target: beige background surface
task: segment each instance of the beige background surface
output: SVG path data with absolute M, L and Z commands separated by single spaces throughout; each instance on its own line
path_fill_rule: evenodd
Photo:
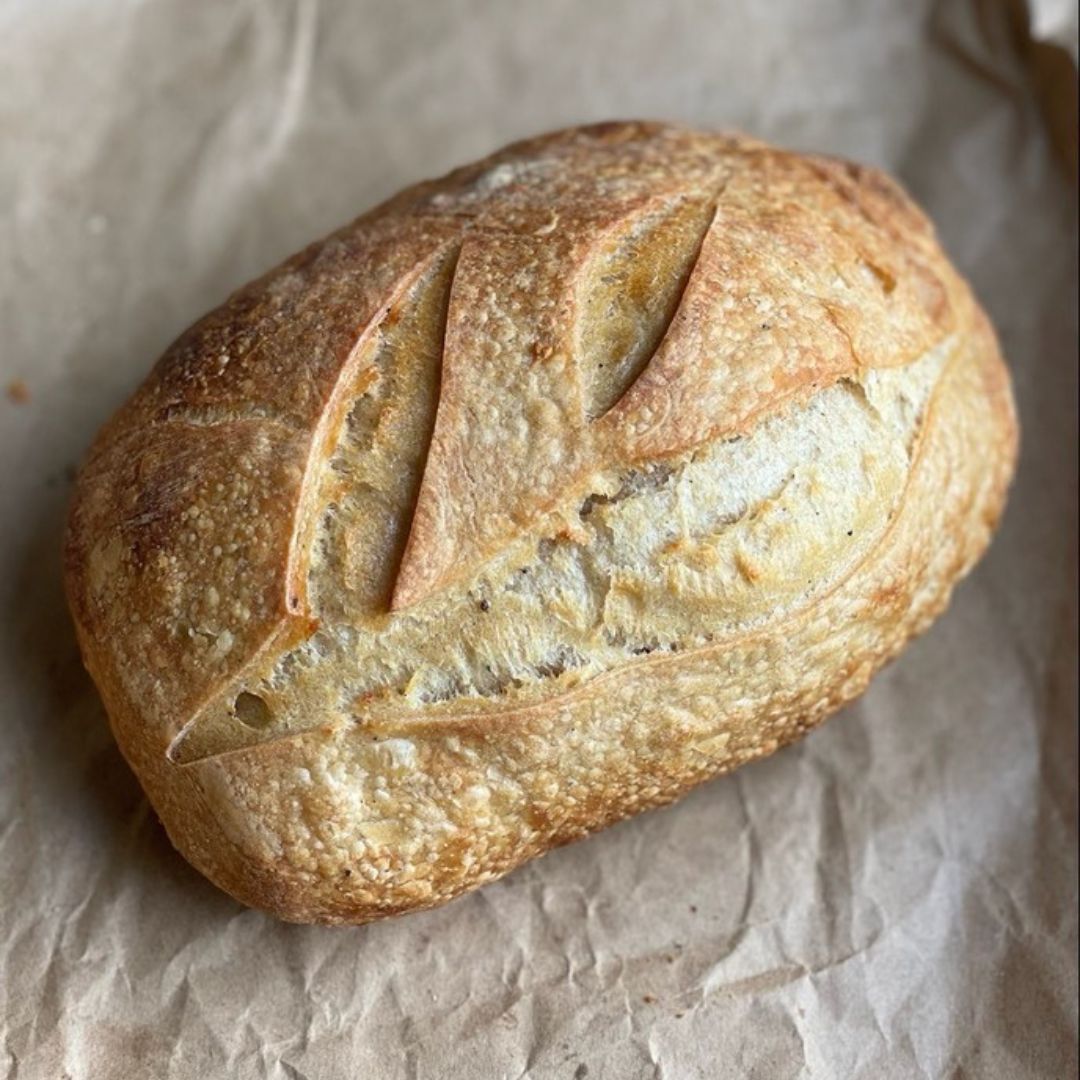
M 997 2 L 598 0 L 392 2 L 331 0 L 0 0 L 0 380 L 24 379 L 30 400 L 0 399 L 0 1069 L 8 1077 L 536 1078 L 1047 1077 L 1074 1075 L 1077 1049 L 1076 666 L 1076 199 L 1065 158 L 1052 151 L 1040 106 L 1076 84 L 1037 77 L 1053 51 L 1028 47 L 1023 6 Z M 441 910 L 367 928 L 332 930 L 283 926 L 222 896 L 175 856 L 114 746 L 78 657 L 61 596 L 58 548 L 71 471 L 96 428 L 186 324 L 250 276 L 399 187 L 534 131 L 576 121 L 637 115 L 740 128 L 783 143 L 849 155 L 894 169 L 928 209 L 995 319 L 1014 370 L 1025 433 L 1022 466 L 1001 536 L 942 622 L 877 682 L 865 699 L 797 747 L 700 790 L 684 802 L 557 853 Z M 1075 49 L 1076 0 L 1040 3 L 1037 32 Z

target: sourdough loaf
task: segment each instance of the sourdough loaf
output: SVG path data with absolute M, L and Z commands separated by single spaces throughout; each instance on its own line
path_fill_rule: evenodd
M 98 437 L 78 478 L 66 547 L 66 584 L 86 664 L 102 693 L 117 740 L 180 852 L 232 896 L 293 921 L 357 922 L 440 903 L 558 845 L 677 795 L 797 737 L 865 688 L 871 675 L 941 611 L 953 586 L 987 546 L 1013 467 L 1017 434 L 1008 380 L 991 327 L 918 209 L 878 170 L 786 152 L 746 138 L 628 122 L 568 130 L 525 142 L 403 193 L 244 288 L 182 336 Z

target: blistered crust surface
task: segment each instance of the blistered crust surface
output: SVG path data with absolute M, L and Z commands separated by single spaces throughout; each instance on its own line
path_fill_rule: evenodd
M 87 663 L 103 692 L 117 735 L 179 847 L 231 892 L 295 918 L 358 919 L 443 899 L 561 840 L 658 801 L 787 739 L 845 699 L 934 612 L 984 542 L 1012 461 L 1014 427 L 996 343 L 921 214 L 885 176 L 843 162 L 789 154 L 749 140 L 638 123 L 564 131 L 519 145 L 399 196 L 250 285 L 184 335 L 98 439 L 80 476 L 67 545 L 67 585 Z M 921 558 L 921 529 L 938 529 L 953 559 Z M 934 501 L 923 484 L 936 470 L 956 497 Z M 910 558 L 885 575 L 886 553 L 907 545 Z M 688 732 L 709 751 L 670 750 Z

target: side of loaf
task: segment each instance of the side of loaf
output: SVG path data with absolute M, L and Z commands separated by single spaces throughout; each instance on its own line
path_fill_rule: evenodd
M 1008 377 L 989 323 L 910 199 L 876 170 L 663 125 L 630 123 L 574 129 L 531 140 L 402 194 L 243 289 L 181 337 L 97 439 L 78 478 L 65 552 L 68 594 L 86 664 L 102 693 L 116 737 L 179 851 L 241 901 L 295 921 L 358 922 L 441 903 L 563 843 L 654 805 L 794 739 L 864 689 L 873 673 L 930 623 L 989 541 L 1013 470 L 1017 433 Z

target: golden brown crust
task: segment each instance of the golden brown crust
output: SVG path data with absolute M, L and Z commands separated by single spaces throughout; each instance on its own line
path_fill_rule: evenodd
M 544 135 L 406 192 L 242 290 L 180 339 L 95 443 L 79 480 L 66 549 L 67 587 L 85 659 L 105 699 L 116 735 L 180 851 L 240 900 L 299 921 L 358 921 L 438 903 L 560 843 L 662 801 L 793 738 L 865 688 L 869 676 L 933 618 L 990 538 L 1011 473 L 1017 436 L 1007 376 L 988 322 L 938 248 L 929 224 L 892 182 L 873 170 L 661 125 L 615 124 Z M 839 409 L 842 384 L 867 411 L 843 445 L 867 491 L 842 503 L 862 532 L 842 551 L 846 521 L 805 539 L 848 481 L 826 460 L 770 489 L 767 437 L 779 453 L 824 453 L 813 409 Z M 725 469 L 760 502 L 713 522 L 683 489 L 694 477 L 721 492 Z M 656 493 L 615 513 L 619 482 L 636 493 L 644 478 L 687 509 L 680 535 L 657 548 Z M 243 695 L 303 720 L 237 735 Z M 546 572 L 556 588 L 521 594 L 516 567 Z M 716 448 L 757 433 L 738 473 Z M 354 652 L 360 642 L 379 653 L 374 676 Z M 634 567 L 632 551 L 648 549 L 663 563 Z

